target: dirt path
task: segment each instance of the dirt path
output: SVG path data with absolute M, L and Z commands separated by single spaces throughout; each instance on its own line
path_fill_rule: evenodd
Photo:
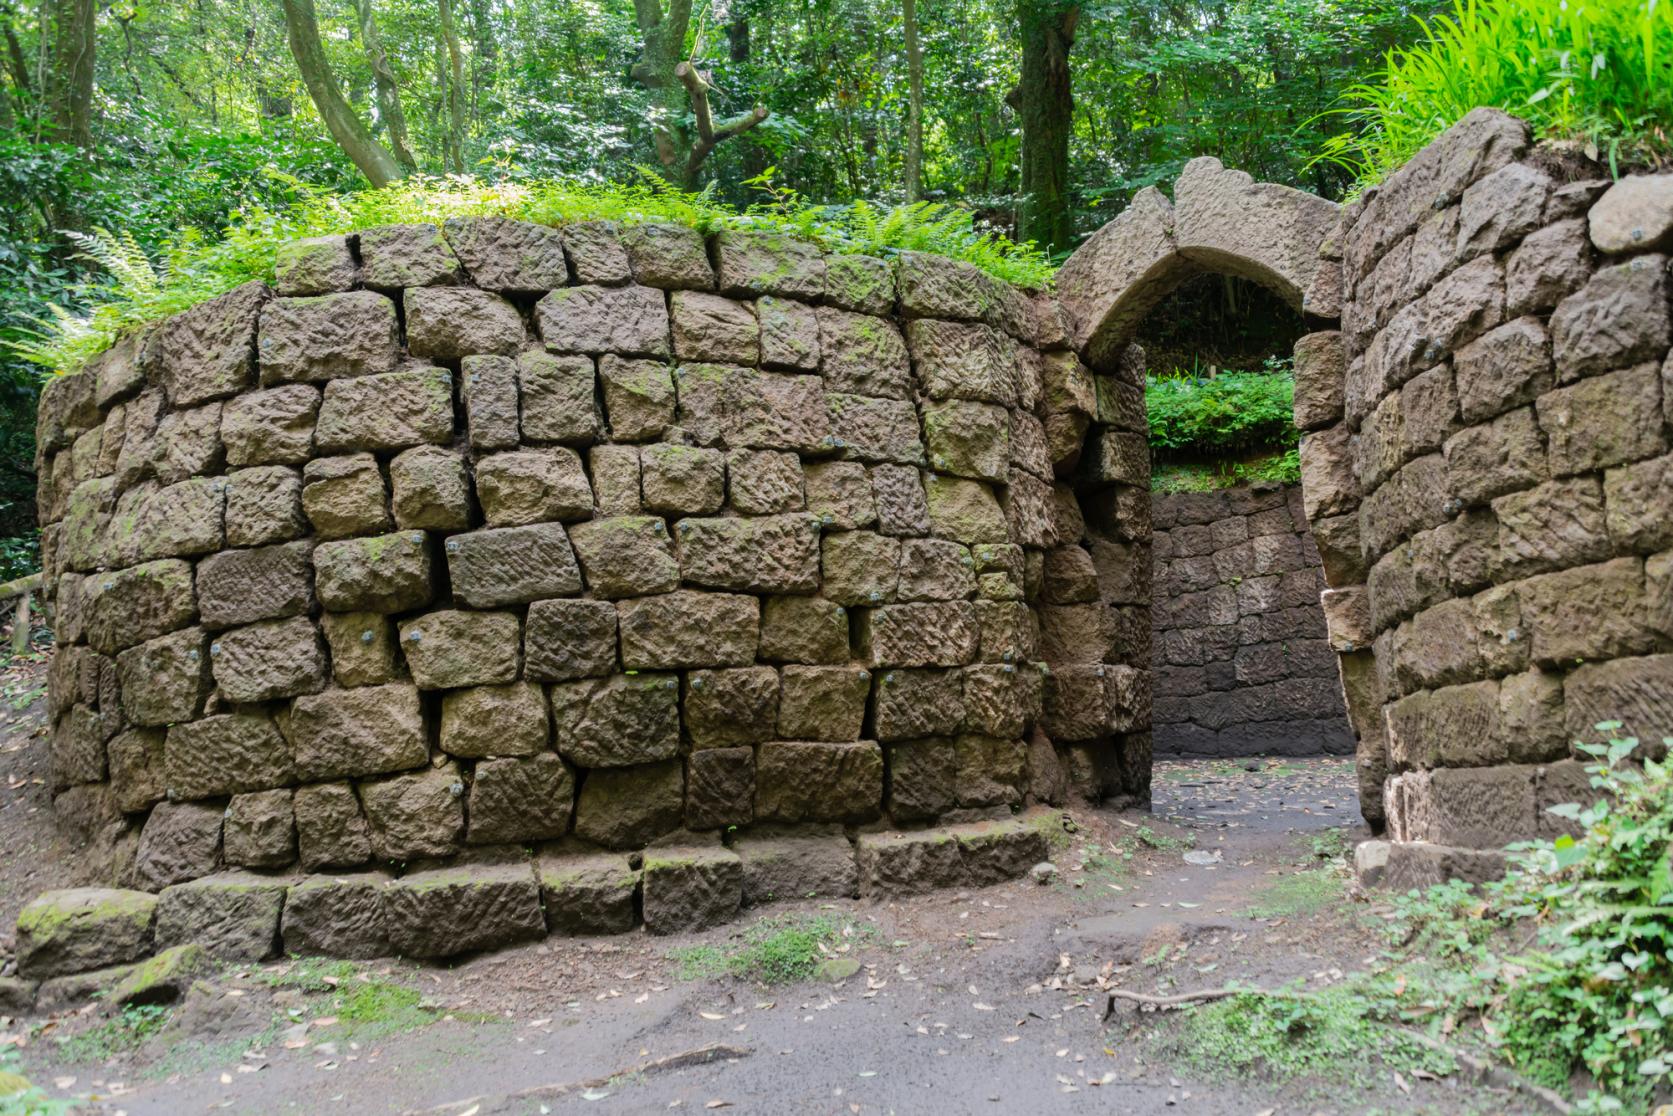
M 1158 763 L 1153 813 L 1076 812 L 1055 844 L 1057 878 L 890 903 L 832 902 L 779 905 L 700 936 L 555 939 L 444 968 L 395 962 L 361 964 L 285 963 L 223 973 L 172 1011 L 109 1016 L 94 1007 L 56 1020 L 0 1021 L 0 1042 L 21 1043 L 22 1069 L 57 1096 L 82 1099 L 84 1111 L 145 1116 L 191 1113 L 512 1113 L 730 1110 L 761 1113 L 1170 1112 L 1238 1113 L 1519 1112 L 1513 1098 L 1447 1077 L 1400 1076 L 1370 1055 L 1293 1076 L 1230 1076 L 1213 1051 L 1214 1034 L 1193 1030 L 1192 1013 L 1142 1014 L 1123 1006 L 1104 1024 L 1107 986 L 1165 994 L 1241 981 L 1272 988 L 1295 980 L 1316 991 L 1366 963 L 1379 948 L 1374 909 L 1349 896 L 1341 854 L 1359 836 L 1350 760 Z M 780 926 L 825 928 L 830 972 L 787 984 L 764 984 L 746 962 L 740 975 L 708 975 L 737 955 L 761 916 Z M 35 790 L 25 788 L 0 811 L 0 838 L 31 834 L 32 875 L 12 864 L 0 878 L 0 909 L 7 917 L 59 870 Z M 26 718 L 0 751 L 0 785 L 44 766 L 45 742 Z

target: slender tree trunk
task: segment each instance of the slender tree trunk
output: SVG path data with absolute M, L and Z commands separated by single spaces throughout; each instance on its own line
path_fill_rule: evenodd
M 463 55 L 453 16 L 452 0 L 438 0 L 441 34 L 446 47 L 449 68 L 447 85 L 449 116 L 446 150 L 449 169 L 458 174 L 464 174 L 463 144 L 466 118 L 466 96 Z
M 904 0 L 904 31 L 908 70 L 908 113 L 905 160 L 905 194 L 907 202 L 917 202 L 922 196 L 923 123 L 923 64 L 918 35 L 916 0 Z
M 749 64 L 752 53 L 751 25 L 747 17 L 738 15 L 727 26 L 729 60 L 740 67 Z M 745 180 L 754 179 L 764 173 L 769 165 L 766 150 L 754 142 L 744 141 L 741 148 L 742 176 Z
M 86 149 L 92 146 L 92 105 L 95 73 L 96 13 L 94 0 L 54 0 L 52 7 L 53 61 L 46 85 L 48 118 L 51 124 L 53 138 Z
M 375 19 L 371 0 L 356 0 L 359 26 L 363 48 L 373 75 L 375 94 L 380 115 L 387 130 L 392 153 L 407 174 L 417 169 L 417 162 L 411 150 L 406 121 L 397 83 L 387 57 Z
M 476 119 L 480 120 L 483 111 L 481 103 L 484 90 L 492 87 L 497 77 L 497 46 L 489 6 L 489 0 L 469 0 L 474 48 L 471 59 L 472 109 Z
M 652 124 L 654 145 L 665 177 L 685 190 L 695 189 L 704 163 L 717 145 L 756 126 L 770 114 L 760 105 L 749 112 L 718 123 L 713 120 L 709 103 L 710 77 L 686 58 L 685 38 L 690 26 L 690 0 L 670 0 L 665 14 L 661 0 L 633 0 L 642 40 L 641 57 L 630 70 L 633 77 L 653 93 Z M 681 123 L 687 111 L 694 117 L 694 128 Z
M 1021 116 L 1022 132 L 1018 238 L 1033 241 L 1048 252 L 1068 248 L 1073 237 L 1069 211 L 1068 149 L 1073 117 L 1073 107 L 1069 58 L 1080 10 L 1078 5 L 1057 0 L 1020 0 L 1018 6 L 1022 44 L 1022 61 L 1019 85 L 1007 98 Z
M 385 186 L 404 177 L 404 171 L 395 157 L 374 138 L 369 129 L 345 99 L 329 66 L 320 38 L 313 0 L 280 0 L 285 18 L 290 49 L 309 94 L 333 138 L 374 186 Z

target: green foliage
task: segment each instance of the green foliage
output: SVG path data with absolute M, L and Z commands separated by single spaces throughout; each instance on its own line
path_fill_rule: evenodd
M 1294 380 L 1282 361 L 1269 361 L 1270 372 L 1223 372 L 1208 379 L 1181 373 L 1146 378 L 1146 403 L 1151 447 L 1163 454 L 1209 456 L 1241 453 L 1261 449 L 1285 450 L 1295 446 L 1300 437 L 1293 423 Z
M 76 1107 L 73 1101 L 53 1099 L 43 1090 L 31 1082 L 22 1072 L 15 1054 L 8 1050 L 0 1054 L 0 1116 L 68 1116 Z
M 170 1008 L 160 1005 L 128 1005 L 105 1022 L 61 1041 L 59 1054 L 69 1063 L 93 1063 L 106 1061 L 117 1054 L 137 1048 L 162 1030 L 170 1018 Z
M 1167 1051 L 1210 1079 L 1257 1075 L 1281 1079 L 1305 1076 L 1322 1083 L 1354 1084 L 1363 1080 L 1372 1057 L 1389 1069 L 1447 1074 L 1455 1069 L 1451 1059 L 1386 1025 L 1378 1004 L 1347 985 L 1311 994 L 1251 994 L 1231 997 L 1194 1010 L 1165 1042 Z
M 1245 913 L 1251 917 L 1267 919 L 1292 917 L 1320 910 L 1339 901 L 1344 893 L 1342 873 L 1335 868 L 1328 867 L 1301 871 L 1280 877 L 1261 891 Z
M 875 929 L 830 915 L 788 915 L 762 919 L 734 939 L 739 943 L 728 950 L 709 945 L 679 948 L 668 954 L 679 966 L 678 974 L 681 980 L 707 979 L 727 975 L 768 984 L 783 984 L 808 979 L 822 961 L 838 955 L 836 945 L 863 943 L 875 936 Z
M 273 281 L 277 246 L 297 237 L 350 233 L 389 223 L 440 223 L 453 216 L 496 215 L 556 226 L 576 221 L 606 219 L 628 224 L 669 220 L 707 233 L 727 228 L 767 229 L 808 237 L 831 251 L 890 254 L 905 250 L 932 252 L 971 263 L 1010 281 L 1039 286 L 1049 281 L 1050 265 L 1038 252 L 976 229 L 970 213 L 948 206 L 923 203 L 885 210 L 860 202 L 847 206 L 808 206 L 790 193 L 740 213 L 716 202 L 711 191 L 683 194 L 647 173 L 637 182 L 617 186 L 558 180 L 489 182 L 461 177 L 414 177 L 380 190 L 329 195 L 292 180 L 296 203 L 283 210 L 251 208 L 214 240 L 183 230 L 155 265 L 132 233 L 103 230 L 68 234 L 106 278 L 77 288 L 78 299 L 92 308 L 80 315 L 54 305 L 34 335 L 13 342 L 14 349 L 31 362 L 61 372 L 77 370 L 124 335 L 253 280 Z
M 1673 156 L 1673 6 L 1662 0 L 1457 0 L 1451 13 L 1421 24 L 1426 38 L 1412 48 L 1389 50 L 1380 73 L 1346 92 L 1350 107 L 1341 110 L 1352 130 L 1323 144 L 1318 159 L 1346 167 L 1365 183 L 1384 177 L 1476 106 L 1495 106 L 1528 120 L 1539 137 L 1582 141 L 1592 155 L 1605 155 L 1612 165 L 1664 161 Z

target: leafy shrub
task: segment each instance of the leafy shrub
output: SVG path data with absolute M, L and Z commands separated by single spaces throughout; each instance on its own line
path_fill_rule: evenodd
M 1391 49 L 1379 74 L 1347 91 L 1350 107 L 1341 111 L 1354 127 L 1329 141 L 1316 159 L 1344 165 L 1366 183 L 1387 175 L 1476 106 L 1494 106 L 1526 119 L 1540 137 L 1581 141 L 1612 162 L 1665 162 L 1673 150 L 1673 7 L 1664 0 L 1456 0 L 1454 12 L 1422 25 L 1427 39 L 1408 50 Z
M 1150 377 L 1145 385 L 1150 445 L 1164 455 L 1225 455 L 1264 449 L 1286 450 L 1294 447 L 1300 437 L 1293 423 L 1294 376 L 1277 361 L 1273 370 L 1262 372 L 1227 371 L 1210 379 L 1179 375 Z
M 969 262 L 1005 280 L 1038 288 L 1050 282 L 1051 264 L 1042 254 L 976 228 L 970 211 L 924 202 L 885 210 L 860 201 L 846 206 L 807 206 L 790 194 L 741 212 L 716 203 L 710 190 L 686 195 L 647 174 L 642 182 L 619 185 L 554 180 L 486 182 L 471 177 L 415 177 L 382 189 L 339 194 L 316 191 L 299 180 L 289 180 L 297 202 L 285 208 L 248 207 L 215 239 L 187 228 L 176 236 L 155 264 L 131 233 L 100 230 L 74 236 L 87 257 L 98 263 L 108 278 L 76 290 L 77 301 L 92 307 L 82 315 L 55 306 L 39 331 L 12 346 L 28 360 L 59 372 L 75 371 L 130 332 L 216 296 L 252 279 L 273 281 L 277 245 L 299 237 L 346 234 L 388 223 L 439 223 L 452 216 L 496 215 L 556 226 L 581 220 L 610 219 L 627 224 L 670 220 L 708 233 L 729 227 L 793 232 L 814 240 L 830 251 L 887 254 L 905 250 L 925 251 Z
M 1442 962 L 1441 995 L 1458 1014 L 1473 1013 L 1500 1055 L 1542 1084 L 1563 1089 L 1579 1071 L 1596 1085 L 1581 1107 L 1590 1111 L 1642 1110 L 1673 1098 L 1673 792 L 1673 763 L 1645 760 L 1640 768 L 1628 762 L 1639 742 L 1629 738 L 1580 747 L 1599 761 L 1588 767 L 1597 802 L 1556 806 L 1550 811 L 1579 824 L 1582 835 L 1513 846 L 1516 864 L 1503 880 L 1477 890 L 1456 882 L 1409 895 L 1399 909 L 1414 952 Z M 1494 948 L 1496 931 L 1516 928 L 1517 950 L 1502 954 Z M 1621 725 L 1607 722 L 1598 729 L 1613 733 Z

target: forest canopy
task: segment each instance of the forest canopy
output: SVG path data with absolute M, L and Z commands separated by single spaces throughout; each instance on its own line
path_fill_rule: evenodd
M 737 215 L 813 233 L 840 250 L 919 248 L 950 253 L 1032 286 L 1144 185 L 1169 185 L 1188 158 L 1208 153 L 1257 177 L 1340 198 L 1389 169 L 1478 102 L 1497 104 L 1615 164 L 1664 158 L 1673 84 L 1673 5 L 1645 0 L 1490 0 L 1453 7 L 1436 0 L 665 0 L 0 0 L 0 507 L 0 536 L 28 537 L 33 520 L 32 413 L 40 373 L 74 366 L 122 331 L 269 271 L 276 241 L 302 232 L 351 229 L 390 213 L 440 218 L 462 206 L 556 221 L 615 207 L 714 228 Z M 1214 320 L 1220 351 L 1239 347 L 1220 326 L 1250 299 L 1230 280 L 1178 309 Z

